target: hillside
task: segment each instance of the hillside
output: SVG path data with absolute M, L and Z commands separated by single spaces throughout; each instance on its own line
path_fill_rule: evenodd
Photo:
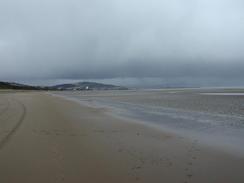
M 0 89 L 6 89 L 25 90 L 125 90 L 129 89 L 125 87 L 112 85 L 99 83 L 91 82 L 82 82 L 70 84 L 64 84 L 46 87 L 34 86 L 27 85 L 16 83 L 4 82 L 0 82 Z
M 63 84 L 50 87 L 50 89 L 59 90 L 125 90 L 129 89 L 125 87 L 112 85 L 99 83 L 93 82 L 78 82 L 80 83 L 67 84 Z
M 14 83 L 4 82 L 0 82 L 0 89 L 8 89 L 23 90 L 40 90 L 45 88 L 31 86 L 22 84 Z

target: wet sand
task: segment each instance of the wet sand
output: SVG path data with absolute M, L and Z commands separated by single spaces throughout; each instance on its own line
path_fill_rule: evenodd
M 77 91 L 55 92 L 55 94 L 80 103 L 80 104 L 95 107 L 102 107 L 107 108 L 110 115 L 124 119 L 133 120 L 139 123 L 175 133 L 191 139 L 197 139 L 202 144 L 204 143 L 217 149 L 221 149 L 230 153 L 237 154 L 244 155 L 244 148 L 243 144 L 244 136 L 244 96 L 240 95 L 240 93 L 244 93 L 244 89 L 237 89 L 231 88 L 227 89 L 221 88 L 213 88 L 189 89 L 175 89 L 147 90 L 111 91 Z
M 48 183 L 61 182 L 74 183 L 78 182 L 105 183 L 113 182 L 120 183 L 140 182 L 155 183 L 159 182 L 176 183 L 188 183 L 192 182 L 205 183 L 244 183 L 244 178 L 243 170 L 244 168 L 244 156 L 236 156 L 200 143 L 197 139 L 187 138 L 167 131 L 162 129 L 157 129 L 128 120 L 119 119 L 107 114 L 108 109 L 102 108 L 83 106 L 77 103 L 44 93 L 38 92 L 2 92 L 0 95 L 0 183 L 33 183 L 44 182 Z

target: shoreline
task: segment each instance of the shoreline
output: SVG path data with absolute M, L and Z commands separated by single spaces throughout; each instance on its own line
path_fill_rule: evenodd
M 0 182 L 21 182 L 30 183 L 34 182 L 38 183 L 45 182 L 49 183 L 58 182 L 72 182 L 111 183 L 115 182 L 122 183 L 126 182 L 131 183 L 138 182 L 147 183 L 151 182 L 158 183 L 164 182 L 177 183 L 188 183 L 192 182 L 205 183 L 221 183 L 225 182 L 242 183 L 244 179 L 242 171 L 244 167 L 244 159 L 239 157 L 233 156 L 206 146 L 201 145 L 198 140 L 185 138 L 171 133 L 166 132 L 129 121 L 115 118 L 105 113 L 104 109 L 87 107 L 65 99 L 54 97 L 42 92 L 27 93 L 25 92 L 16 92 L 18 93 L 0 94 L 0 111 L 4 109 L 8 100 L 9 104 L 7 111 L 0 115 L 0 124 L 1 134 L 0 139 L 9 132 L 23 114 L 22 105 L 26 107 L 26 113 L 20 126 L 12 136 L 10 140 L 0 149 L 0 169 L 1 173 Z M 21 104 L 16 103 L 17 99 Z
M 149 122 L 145 119 L 131 116 L 126 114 L 126 111 L 122 112 L 124 108 L 120 108 L 112 105 L 112 106 L 103 103 L 99 103 L 95 98 L 94 101 L 85 101 L 75 97 L 62 95 L 63 94 L 59 94 L 47 93 L 53 96 L 59 97 L 70 101 L 75 102 L 83 106 L 85 106 L 97 109 L 101 109 L 108 115 L 114 118 L 121 120 L 127 121 L 141 125 L 143 125 L 150 128 L 160 130 L 165 133 L 169 133 L 181 136 L 185 138 L 192 139 L 197 139 L 201 144 L 217 150 L 220 150 L 226 153 L 243 158 L 244 156 L 244 148 L 242 145 L 242 140 L 243 140 L 240 136 L 236 139 L 231 139 L 230 141 L 230 138 L 234 138 L 228 136 L 212 134 L 207 134 L 202 132 L 183 129 L 179 129 L 162 124 L 156 123 L 155 123 L 149 119 L 148 118 Z M 228 117 L 223 114 L 218 114 L 216 115 L 222 118 Z M 212 115 L 210 114 L 200 113 L 202 114 L 200 115 Z M 235 142 L 235 143 L 231 142 L 231 140 Z

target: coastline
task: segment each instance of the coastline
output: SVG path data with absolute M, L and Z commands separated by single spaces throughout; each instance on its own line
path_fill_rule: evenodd
M 228 114 L 216 114 L 203 111 L 183 110 L 185 109 L 170 108 L 162 106 L 149 106 L 151 105 L 137 103 L 120 101 L 119 95 L 118 96 L 104 93 L 105 92 L 100 92 L 91 94 L 87 93 L 81 95 L 78 93 L 74 92 L 49 93 L 50 95 L 63 98 L 80 104 L 80 105 L 103 110 L 108 115 L 114 118 L 139 124 L 147 127 L 161 130 L 163 132 L 169 132 L 173 134 L 176 134 L 185 138 L 198 140 L 202 144 L 211 148 L 235 155 L 235 156 L 244 157 L 244 148 L 242 145 L 244 137 L 244 133 L 242 123 L 244 119 L 242 116 L 231 116 Z M 121 93 L 129 99 L 133 98 L 133 95 Z M 119 98 L 119 100 L 109 100 L 111 99 L 106 97 L 111 96 Z M 145 97 L 153 91 L 147 90 Z M 173 96 L 175 93 L 170 92 Z
M 23 108 L 15 101 L 19 101 L 26 109 L 23 121 L 18 129 L 11 135 L 11 139 L 0 149 L 0 169 L 1 171 L 0 182 L 61 182 L 95 182 L 116 182 L 120 183 L 129 182 L 164 182 L 177 183 L 181 182 L 188 183 L 192 182 L 205 183 L 221 183 L 225 182 L 242 183 L 244 179 L 242 171 L 244 167 L 244 159 L 211 148 L 203 145 L 194 139 L 190 139 L 133 122 L 112 117 L 105 112 L 103 108 L 94 108 L 81 105 L 77 103 L 41 92 L 16 92 L 18 93 L 0 94 L 1 112 L 9 101 L 9 105 L 6 110 L 0 116 L 1 124 L 1 138 L 9 132 L 23 114 Z

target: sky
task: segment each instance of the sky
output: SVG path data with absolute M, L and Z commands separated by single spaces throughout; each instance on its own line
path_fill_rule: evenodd
M 125 85 L 152 86 L 195 85 L 204 86 L 213 85 L 220 86 L 229 85 L 244 86 L 244 0 L 238 0 L 114 0 L 0 0 L 0 80 L 39 84 L 52 83 L 63 81 L 89 80 L 109 82 Z

